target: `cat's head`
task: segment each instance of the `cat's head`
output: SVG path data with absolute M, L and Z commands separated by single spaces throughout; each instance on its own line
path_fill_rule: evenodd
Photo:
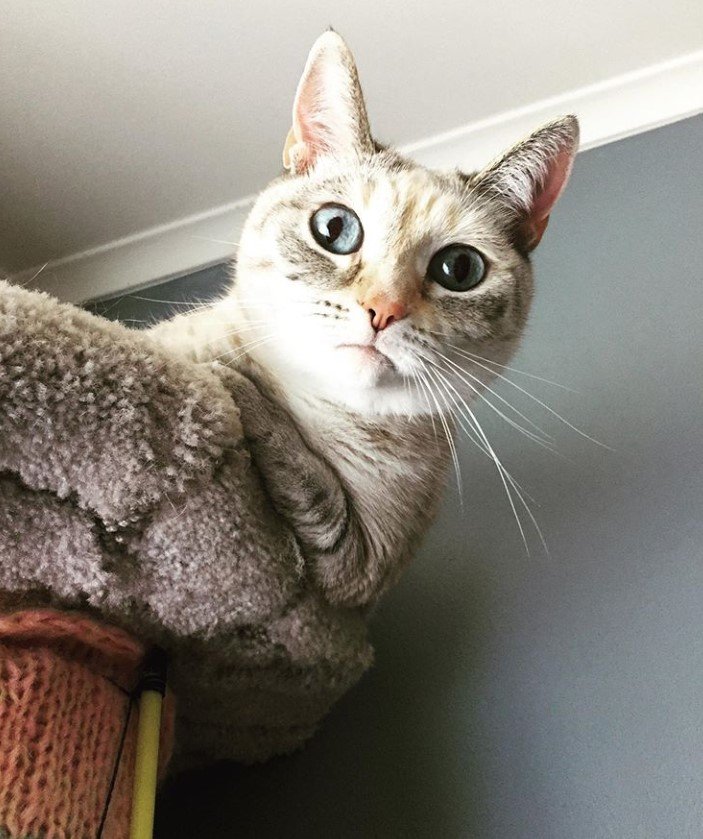
M 543 127 L 477 174 L 432 172 L 373 142 L 353 57 L 342 39 L 331 30 L 320 37 L 312 48 L 295 97 L 292 126 L 283 153 L 286 172 L 260 194 L 247 221 L 240 244 L 235 292 L 249 321 L 247 337 L 252 354 L 287 380 L 364 413 L 413 413 L 439 409 L 437 402 L 466 397 L 469 383 L 479 390 L 491 375 L 488 363 L 467 365 L 470 355 L 503 363 L 515 349 L 526 320 L 532 295 L 532 274 L 529 255 L 542 238 L 552 207 L 566 184 L 578 143 L 578 122 L 568 116 Z

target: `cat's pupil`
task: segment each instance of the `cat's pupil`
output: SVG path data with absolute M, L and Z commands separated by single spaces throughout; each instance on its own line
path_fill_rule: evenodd
M 329 241 L 332 242 L 336 240 L 341 233 L 344 225 L 343 219 L 339 216 L 335 216 L 328 221 L 327 228 L 327 233 Z
M 460 254 L 454 264 L 454 275 L 456 280 L 463 282 L 468 278 L 470 269 L 471 262 L 467 254 Z

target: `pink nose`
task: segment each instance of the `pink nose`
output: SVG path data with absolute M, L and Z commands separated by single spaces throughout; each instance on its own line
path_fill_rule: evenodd
M 375 295 L 359 301 L 361 306 L 368 311 L 373 328 L 377 331 L 383 330 L 393 322 L 398 321 L 405 317 L 408 313 L 408 309 L 405 303 L 397 300 L 391 300 L 382 295 Z

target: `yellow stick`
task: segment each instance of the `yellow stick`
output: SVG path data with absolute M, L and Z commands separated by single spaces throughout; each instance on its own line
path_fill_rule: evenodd
M 165 658 L 159 649 L 151 657 L 147 664 L 141 686 L 132 806 L 130 839 L 152 839 L 154 819 L 162 705 L 165 688 Z

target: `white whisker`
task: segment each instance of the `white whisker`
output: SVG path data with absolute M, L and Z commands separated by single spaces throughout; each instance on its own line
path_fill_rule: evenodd
M 207 237 L 200 236 L 196 235 L 192 235 L 188 238 L 219 244 L 229 245 L 235 248 L 239 248 L 242 244 L 239 242 L 232 242 L 228 240 L 224 240 Z
M 523 413 L 516 408 L 509 402 L 479 378 L 470 373 L 437 350 L 435 350 L 435 354 L 456 369 L 458 376 L 468 385 L 490 406 L 504 419 L 513 425 L 513 422 L 501 412 L 472 385 L 463 378 L 460 374 L 465 374 L 484 388 L 496 398 L 531 426 L 543 436 L 545 444 L 553 438 L 538 426 Z M 515 427 L 537 440 L 541 439 L 518 424 L 515 424 Z
M 524 546 L 528 556 L 530 555 L 529 548 L 523 526 L 514 503 L 510 489 L 506 480 L 504 467 L 491 448 L 484 433 L 483 438 L 488 451 L 496 466 L 500 478 L 503 485 Z M 474 414 L 467 406 L 466 408 L 474 424 L 480 428 Z M 434 371 L 436 376 L 441 377 L 438 371 Z
M 477 418 L 462 396 L 441 373 L 438 368 L 434 370 L 435 376 L 453 390 L 460 401 L 467 416 L 476 432 L 480 435 L 491 458 L 495 464 L 504 487 L 527 554 L 530 555 L 529 546 L 523 526 L 514 503 L 510 489 L 512 487 L 534 526 L 546 553 L 550 554 L 547 545 L 540 527 L 531 509 L 523 497 L 523 493 L 529 496 L 520 486 L 501 462 L 490 443 Z
M 501 374 L 488 368 L 481 364 L 464 351 L 451 345 L 454 350 L 465 357 L 476 365 L 485 369 L 493 375 L 503 380 L 516 389 L 538 404 L 576 433 L 595 444 L 610 451 L 614 451 L 611 447 L 592 437 L 578 428 L 562 416 L 547 404 L 517 384 Z
M 248 354 L 251 350 L 278 337 L 276 332 L 270 334 L 253 340 L 223 353 L 212 359 L 213 361 L 217 361 L 228 356 L 232 353 L 239 353 L 235 356 L 227 360 L 227 364 L 231 364 L 243 356 Z
M 458 398 L 466 411 L 470 413 L 472 418 L 474 418 L 474 414 L 463 396 L 452 384 L 447 377 L 442 374 L 445 372 L 452 374 L 452 370 L 445 370 L 437 365 L 426 357 L 426 360 L 432 363 L 437 375 L 441 381 L 445 383 L 445 388 L 448 387 L 457 397 L 452 397 L 456 406 L 457 403 L 456 398 Z M 505 471 L 511 482 L 515 483 L 516 487 L 535 503 L 538 504 L 535 500 L 510 474 L 506 469 Z M 487 455 L 493 459 L 488 448 L 486 448 L 470 434 L 469 435 L 473 442 Z M 480 432 L 485 440 L 485 433 Z M 477 418 L 475 423 L 479 424 Z M 461 412 L 461 406 L 458 406 Z M 464 428 L 465 432 L 468 429 Z
M 503 369 L 556 387 L 572 393 L 578 394 L 578 391 L 561 383 L 555 381 L 514 367 L 503 364 L 456 346 L 446 341 L 447 336 L 440 332 L 427 330 L 429 332 L 443 337 L 446 345 L 459 352 L 480 360 Z
M 251 332 L 263 326 L 270 326 L 270 322 L 261 320 L 263 321 L 251 322 L 247 323 L 232 329 L 216 335 L 215 338 L 219 340 L 230 338 L 230 337 L 239 335 L 246 332 Z
M 428 386 L 428 390 L 437 408 L 438 413 L 438 417 L 443 428 L 449 447 L 455 471 L 458 491 L 461 506 L 463 507 L 463 486 L 461 478 L 461 473 L 458 455 L 454 441 L 443 411 L 436 396 L 427 382 Z
M 126 294 L 121 296 L 117 302 L 127 299 L 130 299 L 160 304 L 176 306 L 186 306 L 190 307 L 188 314 L 203 310 L 211 307 L 214 302 L 183 301 L 162 299 L 155 298 L 134 294 Z
M 420 388 L 428 407 L 431 423 L 436 444 L 439 445 L 438 437 L 433 408 L 426 390 L 426 386 L 421 379 L 417 371 L 412 371 L 411 375 L 418 391 L 420 392 Z
M 444 369 L 448 372 L 457 377 L 465 384 L 498 415 L 512 427 L 514 427 L 534 442 L 554 454 L 558 454 L 548 442 L 514 421 L 506 415 L 481 393 L 474 385 L 461 375 L 463 369 L 455 365 L 460 372 L 453 371 L 445 365 L 444 368 L 440 367 L 427 355 L 421 354 L 430 363 L 438 369 Z M 441 356 L 441 353 L 436 353 Z
M 19 286 L 23 288 L 25 287 L 33 282 L 46 268 L 49 264 L 49 262 L 46 262 L 28 279 Z

